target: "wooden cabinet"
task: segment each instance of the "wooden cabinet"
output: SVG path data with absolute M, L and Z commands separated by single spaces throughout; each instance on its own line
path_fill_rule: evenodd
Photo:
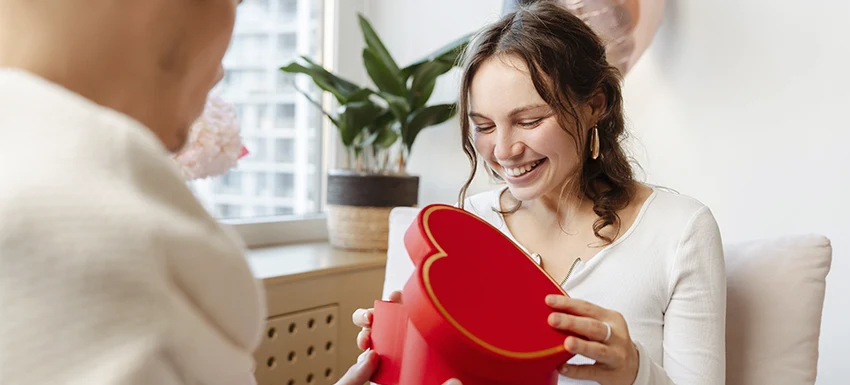
M 371 307 L 373 302 L 381 297 L 386 259 L 385 253 L 352 252 L 334 249 L 325 243 L 318 243 L 255 249 L 248 253 L 249 261 L 256 276 L 263 279 L 267 294 L 268 317 L 263 341 L 255 353 L 257 365 L 256 376 L 259 385 L 316 385 L 333 384 L 354 363 L 361 352 L 356 345 L 356 337 L 360 330 L 352 324 L 351 314 L 358 308 Z

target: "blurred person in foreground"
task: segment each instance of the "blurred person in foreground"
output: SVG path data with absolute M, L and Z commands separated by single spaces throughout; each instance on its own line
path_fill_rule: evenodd
M 218 225 L 191 193 L 170 156 L 184 146 L 190 126 L 202 111 L 209 91 L 222 77 L 221 61 L 230 42 L 238 0 L 50 1 L 0 0 L 0 221 L 0 381 L 5 385 L 66 384 L 104 385 L 171 384 L 237 385 L 253 383 L 253 350 L 258 346 L 266 314 L 263 291 L 246 263 L 240 241 Z M 341 385 L 363 384 L 378 365 L 375 353 L 363 354 L 340 381 Z

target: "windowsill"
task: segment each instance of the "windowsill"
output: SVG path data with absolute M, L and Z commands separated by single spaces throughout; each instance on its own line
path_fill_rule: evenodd
M 233 229 L 249 249 L 255 250 L 284 247 L 278 245 L 292 245 L 290 247 L 311 243 L 327 243 L 327 220 L 323 214 L 295 217 L 268 217 L 259 219 L 235 220 L 224 220 L 220 222 Z
M 344 250 L 334 248 L 324 240 L 316 242 L 291 244 L 285 245 L 255 248 L 248 250 L 246 254 L 250 266 L 256 278 L 263 280 L 266 285 L 282 283 L 302 279 L 349 272 L 366 269 L 371 269 L 384 267 L 386 263 L 386 252 L 364 252 Z

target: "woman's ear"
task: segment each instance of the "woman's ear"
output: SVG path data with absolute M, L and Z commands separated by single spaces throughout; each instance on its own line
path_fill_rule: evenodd
M 606 100 L 606 96 L 604 92 L 600 89 L 598 89 L 589 100 L 588 105 L 590 108 L 591 115 L 594 121 L 598 121 L 605 113 L 607 109 Z

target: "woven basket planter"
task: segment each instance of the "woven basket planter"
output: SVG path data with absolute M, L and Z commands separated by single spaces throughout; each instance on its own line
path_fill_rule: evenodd
M 418 200 L 419 176 L 400 175 L 366 174 L 343 171 L 331 171 L 328 176 L 327 206 L 329 243 L 336 248 L 366 251 L 387 251 L 390 212 L 394 207 L 407 206 L 417 206 Z

